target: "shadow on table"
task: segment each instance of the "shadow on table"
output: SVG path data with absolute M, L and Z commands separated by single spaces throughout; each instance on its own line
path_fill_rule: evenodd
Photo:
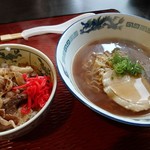
M 129 3 L 132 8 L 136 10 L 133 10 L 137 12 L 135 13 L 140 16 L 145 18 L 150 19 L 150 1 L 148 0 L 130 0 Z
M 148 131 L 143 131 L 143 129 L 138 129 L 138 130 L 129 132 L 129 134 L 119 139 L 117 143 L 114 145 L 113 150 L 138 150 L 136 149 L 143 150 L 150 150 L 150 141 L 149 143 L 150 135 L 148 130 L 150 129 L 146 130 Z

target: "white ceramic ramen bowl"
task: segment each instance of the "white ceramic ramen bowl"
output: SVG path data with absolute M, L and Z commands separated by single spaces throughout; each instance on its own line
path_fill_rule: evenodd
M 147 20 L 136 16 L 126 15 L 127 14 L 113 13 L 106 13 L 102 14 L 98 14 L 90 17 L 88 17 L 77 22 L 71 26 L 65 31 L 60 40 L 58 44 L 56 54 L 57 66 L 62 79 L 65 83 L 69 89 L 80 101 L 81 102 L 94 111 L 99 114 L 116 121 L 127 124 L 141 126 L 150 126 L 150 114 L 133 116 L 128 117 L 114 114 L 107 111 L 96 105 L 86 98 L 78 88 L 74 80 L 72 69 L 73 61 L 76 54 L 79 49 L 86 44 L 91 42 L 93 41 L 105 39 L 116 38 L 129 40 L 143 45 L 150 48 L 150 41 L 149 43 L 150 35 L 150 21 Z M 150 54 L 150 51 L 147 52 Z M 77 67 L 81 67 L 80 65 Z
M 55 69 L 55 68 L 52 62 L 45 54 L 38 50 L 32 47 L 20 44 L 1 44 L 0 47 L 0 63 L 5 62 L 9 64 L 13 64 L 16 65 L 19 63 L 27 63 L 30 65 L 32 65 L 37 66 L 40 71 L 44 71 L 44 74 L 48 75 L 52 74 L 51 75 L 53 81 L 53 85 L 51 94 L 47 102 L 46 103 L 41 110 L 29 120 L 23 124 L 15 128 L 0 132 L 0 140 L 8 139 L 12 139 L 17 138 L 27 133 L 37 126 L 43 119 L 48 111 L 49 111 L 49 107 L 54 96 L 56 90 L 57 80 Z

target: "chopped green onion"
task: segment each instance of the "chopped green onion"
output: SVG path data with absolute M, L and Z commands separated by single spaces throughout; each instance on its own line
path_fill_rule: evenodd
M 128 74 L 133 76 L 137 76 L 141 74 L 142 74 L 143 70 L 143 67 L 137 62 L 132 62 L 129 57 L 125 56 L 122 56 L 118 51 L 114 51 L 112 59 L 110 60 L 112 64 L 112 66 L 114 70 L 117 73 L 115 74 L 122 75 Z

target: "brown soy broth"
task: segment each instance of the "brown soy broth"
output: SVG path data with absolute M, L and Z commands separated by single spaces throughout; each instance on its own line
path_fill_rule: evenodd
M 150 112 L 150 110 L 146 111 L 138 112 L 133 112 L 122 107 L 115 103 L 112 99 L 108 97 L 106 93 L 103 92 L 103 86 L 102 89 L 100 92 L 96 92 L 90 89 L 82 76 L 82 72 L 84 71 L 81 64 L 82 64 L 87 61 L 92 52 L 99 53 L 101 53 L 105 51 L 105 50 L 109 50 L 108 51 L 113 49 L 116 47 L 118 47 L 125 51 L 128 51 L 137 50 L 142 53 L 144 52 L 149 58 L 150 52 L 150 50 L 147 48 L 143 46 L 133 42 L 125 40 L 115 39 L 105 39 L 103 40 L 95 41 L 83 46 L 83 47 L 80 48 L 75 56 L 73 64 L 73 73 L 74 79 L 79 89 L 87 99 L 91 100 L 90 101 L 98 106 L 103 109 L 114 114 L 120 115 L 123 116 L 133 116 L 146 114 Z

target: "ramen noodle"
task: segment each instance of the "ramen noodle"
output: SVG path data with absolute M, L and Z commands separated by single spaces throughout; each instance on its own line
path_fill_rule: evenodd
M 134 112 L 138 112 L 150 109 L 150 103 L 149 105 L 150 98 L 149 71 L 150 68 L 148 67 L 150 62 L 148 55 L 149 55 L 148 50 L 144 47 L 130 41 L 117 39 L 105 39 L 107 40 L 96 41 L 86 45 L 81 48 L 77 53 L 74 59 L 73 66 L 73 75 L 76 83 L 78 87 L 85 96 L 87 98 L 94 103 L 104 109 L 108 111 L 112 112 L 116 114 L 126 115 L 135 114 Z M 115 64 L 115 61 L 119 59 L 121 60 L 119 63 Z M 79 64 L 83 64 L 81 68 L 78 68 Z M 138 87 L 144 87 L 143 89 Z M 147 55 L 144 54 L 147 53 Z M 140 93 L 141 89 L 143 93 L 141 91 Z

